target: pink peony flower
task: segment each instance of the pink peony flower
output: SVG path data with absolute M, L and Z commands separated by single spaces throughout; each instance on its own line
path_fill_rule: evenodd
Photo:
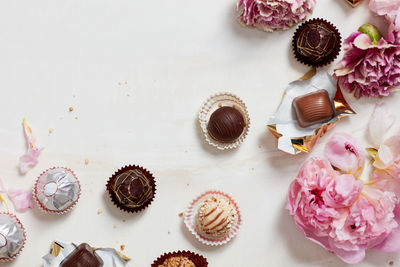
M 365 255 L 365 250 L 373 248 L 379 249 L 378 245 L 385 241 L 390 235 L 393 230 L 398 228 L 398 224 L 395 219 L 394 210 L 399 201 L 395 197 L 394 193 L 381 191 L 370 186 L 365 186 L 363 192 L 354 204 L 347 210 L 347 214 L 340 219 L 333 222 L 329 238 L 330 247 L 334 253 L 344 261 L 348 263 L 356 263 L 361 262 Z
M 393 16 L 397 14 L 397 10 L 399 10 L 400 8 L 400 0 L 370 0 L 369 5 L 370 10 L 377 14 L 378 15 L 383 16 L 387 15 L 389 16 Z
M 364 165 L 365 159 L 365 154 L 361 146 L 356 139 L 349 135 L 344 133 L 335 133 L 325 147 L 324 153 L 332 165 L 339 169 L 344 173 L 351 174 L 357 177 L 361 174 Z
M 340 175 L 331 180 L 327 186 L 326 186 L 325 190 L 321 195 L 323 199 L 327 206 L 337 208 L 343 208 L 348 207 L 353 204 L 356 199 L 360 194 L 363 187 L 363 182 L 359 180 L 355 180 L 354 175 L 343 174 L 345 175 Z
M 315 158 L 306 162 L 302 167 L 298 175 L 290 186 L 287 201 L 287 206 L 294 218 L 296 224 L 308 238 L 316 242 L 325 247 L 324 241 L 318 238 L 322 236 L 326 237 L 331 230 L 330 226 L 334 218 L 340 217 L 340 212 L 335 209 L 326 205 L 322 196 L 322 194 L 325 190 L 326 186 L 333 180 L 336 174 L 335 172 L 326 159 Z
M 356 32 L 344 41 L 344 50 L 345 54 L 342 60 L 336 66 L 334 72 L 334 77 L 338 79 L 339 86 L 343 89 L 354 94 L 358 98 L 362 96 L 387 96 L 400 85 L 400 46 L 388 42 L 382 38 L 375 45 L 368 35 L 360 32 Z
M 375 181 L 363 183 L 360 179 L 365 160 L 365 155 L 357 140 L 346 134 L 338 133 L 327 143 L 324 153 L 326 157 L 310 159 L 303 164 L 296 178 L 290 185 L 287 200 L 287 208 L 294 217 L 295 223 L 307 238 L 317 243 L 329 251 L 334 253 L 345 262 L 352 264 L 361 262 L 364 258 L 366 249 L 375 249 L 387 252 L 400 252 L 400 179 L 387 179 L 387 177 L 380 177 Z M 393 119 L 385 109 L 385 105 L 378 105 L 369 123 L 379 122 L 386 130 L 391 124 Z M 399 149 L 393 152 L 393 158 L 388 160 L 386 167 L 393 168 L 395 160 L 400 157 L 400 136 L 388 139 L 381 147 L 385 144 L 392 149 Z M 377 140 L 381 140 L 382 131 L 371 131 L 372 135 Z M 380 116 L 385 116 L 385 119 L 378 120 Z M 386 174 L 389 169 L 385 169 Z
M 237 6 L 241 13 L 238 18 L 241 23 L 246 26 L 258 28 L 258 29 L 270 32 L 277 30 L 285 30 L 305 20 L 307 16 L 311 14 L 317 0 L 239 0 Z

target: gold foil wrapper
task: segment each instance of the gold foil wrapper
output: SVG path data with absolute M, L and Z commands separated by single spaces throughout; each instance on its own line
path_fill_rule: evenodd
M 290 137 L 291 146 L 295 149 L 293 154 L 298 154 L 304 152 L 309 153 L 320 138 L 323 136 L 339 122 L 342 118 L 355 113 L 351 108 L 344 98 L 344 97 L 339 86 L 336 86 L 336 92 L 333 98 L 333 104 L 335 111 L 335 117 L 327 123 L 323 124 L 315 129 L 312 134 L 299 137 Z M 278 139 L 284 135 L 277 130 L 277 124 L 268 124 L 267 127 L 270 132 Z M 314 77 L 317 72 L 315 68 L 313 68 L 302 77 L 298 81 L 303 81 L 308 80 Z M 286 95 L 286 90 L 282 98 L 281 105 Z

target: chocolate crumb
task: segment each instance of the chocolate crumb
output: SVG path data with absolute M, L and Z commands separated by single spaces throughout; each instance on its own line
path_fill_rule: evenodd
M 89 159 L 87 157 L 85 160 L 85 165 L 88 165 L 89 163 Z
M 258 147 L 261 148 L 262 146 L 263 145 L 259 144 Z
M 171 234 L 171 232 L 172 231 L 168 230 L 168 234 Z
M 52 128 L 49 129 L 49 134 L 53 133 L 54 129 Z
M 125 245 L 120 245 L 121 252 L 122 251 L 125 249 Z
M 393 265 L 395 263 L 393 261 L 389 261 L 389 265 Z
M 114 223 L 113 228 L 116 229 L 117 227 L 116 223 L 115 225 Z
M 73 107 L 69 107 L 69 112 L 71 112 L 75 109 Z
M 222 103 L 218 103 L 218 107 L 222 107 Z
M 178 214 L 179 217 L 182 217 L 183 215 L 182 211 L 181 213 Z
M 102 209 L 99 209 L 97 212 L 98 215 L 102 213 Z
M 75 120 L 78 120 L 78 117 L 75 117 Z

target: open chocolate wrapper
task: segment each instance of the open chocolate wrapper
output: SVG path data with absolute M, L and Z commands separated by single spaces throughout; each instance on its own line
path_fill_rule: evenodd
M 289 84 L 284 92 L 282 100 L 276 112 L 269 120 L 267 126 L 269 130 L 278 140 L 278 149 L 293 155 L 303 152 L 310 152 L 318 140 L 328 131 L 332 128 L 344 117 L 355 113 L 348 104 L 344 98 L 340 89 L 333 81 L 330 75 L 326 72 L 313 68 L 300 79 Z M 316 124 L 305 128 L 300 127 L 296 116 L 292 108 L 293 100 L 297 97 L 318 91 L 319 90 L 326 90 L 328 94 L 334 110 L 334 115 L 328 122 Z
M 84 257 L 83 262 L 85 265 L 81 266 L 92 266 L 117 267 L 129 267 L 128 263 L 130 259 L 124 255 L 114 249 L 110 248 L 91 248 L 86 244 L 82 244 L 78 246 L 72 243 L 66 243 L 54 241 L 51 246 L 50 253 L 42 257 L 43 261 L 43 266 L 48 267 L 63 266 L 62 264 L 69 260 L 72 262 L 70 266 L 80 266 L 79 259 Z M 88 251 L 82 251 L 86 249 Z

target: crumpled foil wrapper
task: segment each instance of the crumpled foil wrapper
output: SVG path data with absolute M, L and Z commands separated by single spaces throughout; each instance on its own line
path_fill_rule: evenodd
M 39 205 L 42 209 L 46 211 L 60 213 L 67 212 L 74 206 L 77 201 L 79 197 L 80 191 L 80 186 L 79 182 L 72 171 L 66 168 L 59 167 L 55 167 L 48 170 L 41 174 L 37 180 L 34 189 L 34 196 Z
M 0 261 L 8 261 L 13 259 L 17 256 L 24 246 L 26 238 L 24 229 L 21 223 L 15 216 L 8 213 L 0 213 Z
M 51 246 L 51 252 L 42 257 L 43 261 L 43 267 L 58 267 L 63 260 L 71 253 L 74 251 L 77 245 L 70 243 L 65 243 L 57 241 L 54 241 Z M 127 257 L 114 249 L 110 248 L 92 248 L 95 252 L 103 261 L 103 267 L 129 267 L 128 263 L 131 259 Z
M 278 149 L 291 154 L 298 154 L 302 152 L 310 152 L 318 140 L 328 131 L 332 128 L 344 117 L 355 113 L 348 104 L 344 98 L 341 91 L 333 81 L 330 75 L 324 71 L 318 71 L 314 68 L 306 74 L 300 79 L 289 84 L 284 93 L 281 103 L 276 112 L 269 120 L 267 126 L 269 130 L 278 140 Z M 335 111 L 334 117 L 329 121 L 325 123 L 313 125 L 309 127 L 305 128 L 298 126 L 297 120 L 292 108 L 292 102 L 296 97 L 316 91 L 324 88 L 328 92 Z

